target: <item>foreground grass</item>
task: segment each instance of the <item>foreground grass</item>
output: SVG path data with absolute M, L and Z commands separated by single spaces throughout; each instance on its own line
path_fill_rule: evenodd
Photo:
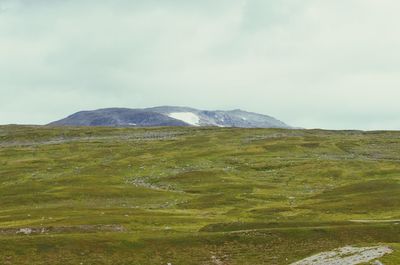
M 257 264 L 288 264 L 318 252 L 350 244 L 365 245 L 383 244 L 392 246 L 395 252 L 381 260 L 387 265 L 399 265 L 400 221 L 400 132 L 376 132 L 260 129 L 180 128 L 127 129 L 107 128 L 61 128 L 14 126 L 2 126 L 0 133 L 0 264 Z M 31 228 L 29 234 L 21 233 L 20 228 Z

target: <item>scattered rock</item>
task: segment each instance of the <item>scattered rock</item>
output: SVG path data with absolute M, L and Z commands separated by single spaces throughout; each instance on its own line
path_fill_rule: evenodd
M 42 227 L 18 228 L 0 228 L 0 235 L 22 234 L 25 235 L 50 234 L 57 233 L 72 233 L 76 232 L 85 233 L 92 233 L 100 231 L 115 232 L 124 232 L 125 230 L 123 226 L 121 225 L 109 224 L 111 225 L 88 225 L 66 226 L 50 226 L 46 227 L 40 226 Z
M 220 259 L 213 255 L 212 257 L 211 255 L 211 260 L 213 264 L 218 265 L 224 265 L 224 264 Z
M 340 248 L 334 250 L 317 254 L 297 262 L 290 264 L 293 265 L 354 265 L 369 262 L 385 255 L 386 254 L 392 253 L 392 249 L 386 246 L 364 247 L 357 247 L 348 246 Z M 375 265 L 381 265 L 379 262 Z
M 32 233 L 32 229 L 30 228 L 22 228 L 20 229 L 15 233 L 20 234 L 30 235 Z

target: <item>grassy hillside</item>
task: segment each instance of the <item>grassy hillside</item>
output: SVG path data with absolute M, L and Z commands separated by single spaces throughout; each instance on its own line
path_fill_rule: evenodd
M 363 246 L 382 244 L 390 246 L 396 251 L 380 260 L 386 265 L 400 265 L 400 132 L 379 132 L 255 129 L 203 128 L 163 128 L 141 129 L 113 128 L 61 128 L 14 126 L 0 126 L 0 264 L 257 264 L 288 264 L 318 252 L 348 245 Z

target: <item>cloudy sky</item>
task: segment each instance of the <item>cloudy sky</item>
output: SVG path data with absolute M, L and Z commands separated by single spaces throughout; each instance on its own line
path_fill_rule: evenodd
M 159 105 L 178 105 L 209 109 L 242 109 L 272 115 L 292 125 L 309 128 L 400 129 L 400 0 L 203 0 L 199 1 L 173 0 L 0 0 L 0 124 L 16 123 L 43 124 L 63 117 L 76 111 L 108 107 L 147 107 Z

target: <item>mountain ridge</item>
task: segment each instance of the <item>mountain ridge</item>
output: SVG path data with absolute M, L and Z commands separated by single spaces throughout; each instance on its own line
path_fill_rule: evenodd
M 49 123 L 50 126 L 101 126 L 124 127 L 146 127 L 169 126 L 205 126 L 228 127 L 251 128 L 294 128 L 271 116 L 237 109 L 224 111 L 225 110 L 202 110 L 190 107 L 170 106 L 157 106 L 148 108 L 104 108 L 93 110 L 86 110 L 77 112 L 59 120 Z

